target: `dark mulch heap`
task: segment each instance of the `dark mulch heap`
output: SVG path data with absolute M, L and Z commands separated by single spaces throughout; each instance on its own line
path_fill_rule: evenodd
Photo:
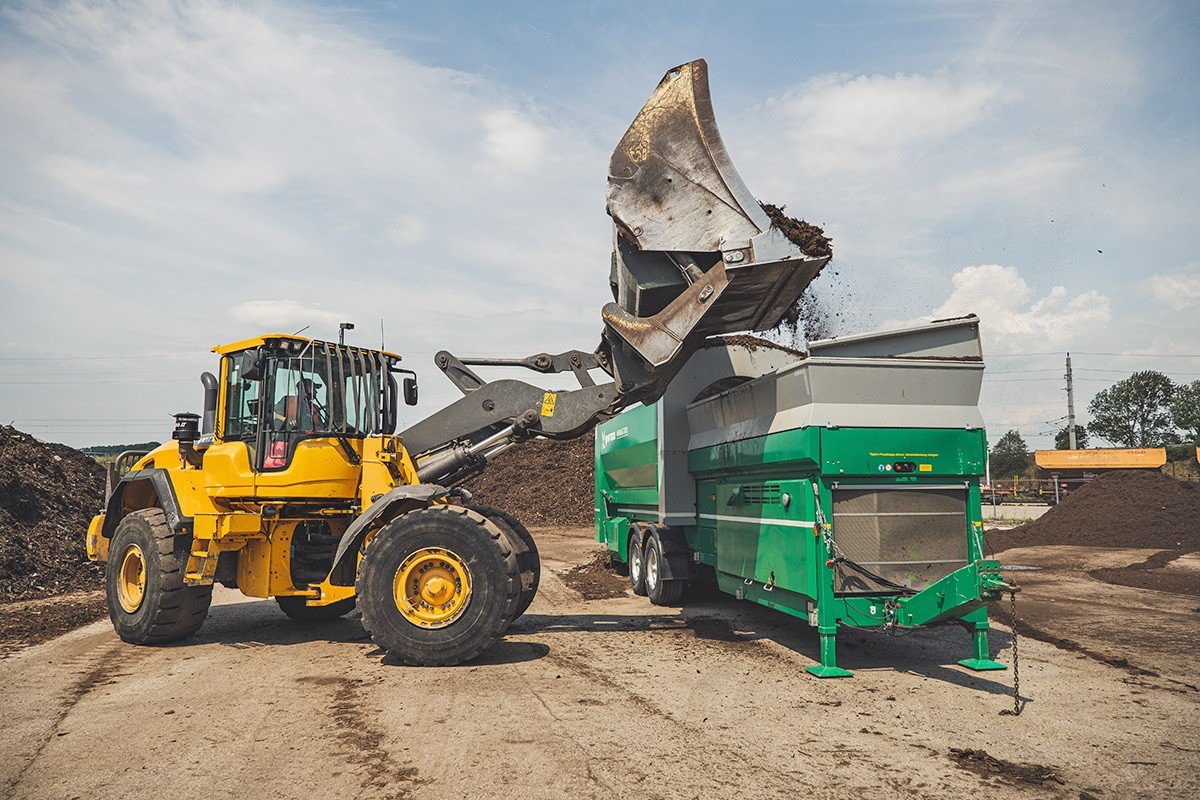
M 1047 544 L 1132 548 L 1158 548 L 1188 552 L 1200 549 L 1200 483 L 1182 481 L 1154 470 L 1131 470 L 1105 473 L 1073 492 L 1040 518 L 1026 525 L 1006 531 L 994 531 L 987 534 L 987 544 L 995 553 L 1009 548 Z
M 105 617 L 107 609 L 104 593 L 99 590 L 73 593 L 50 598 L 4 603 L 0 603 L 0 657 L 28 646 L 47 641 L 76 628 Z
M 594 436 L 586 435 L 570 441 L 537 440 L 518 444 L 491 460 L 482 474 L 467 481 L 464 485 L 476 501 L 498 507 L 513 514 L 527 526 L 591 526 L 594 521 Z
M 624 596 L 629 585 L 628 578 L 621 576 L 612 568 L 609 552 L 605 550 L 595 553 L 591 560 L 568 570 L 561 575 L 565 583 L 571 588 L 579 592 L 585 601 L 615 598 Z
M 10 426 L 0 426 L 0 602 L 48 596 L 77 590 L 101 588 L 101 568 L 86 559 L 85 534 L 90 518 L 99 512 L 103 499 L 104 469 L 91 458 L 65 445 L 44 443 Z

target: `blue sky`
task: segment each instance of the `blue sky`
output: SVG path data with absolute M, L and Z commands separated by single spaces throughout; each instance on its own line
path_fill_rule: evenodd
M 93 3 L 6 3 L 0 10 L 0 352 L 0 417 L 44 438 L 79 445 L 163 438 L 169 430 L 167 413 L 199 406 L 198 372 L 213 364 L 207 347 L 267 329 L 299 329 L 330 338 L 341 320 L 358 322 L 357 341 L 375 344 L 384 317 L 388 343 L 423 374 L 423 400 L 410 422 L 454 397 L 454 390 L 429 364 L 435 350 L 495 356 L 595 346 L 606 288 L 610 228 L 602 203 L 607 156 L 666 68 L 695 57 L 708 59 L 717 117 L 733 160 L 755 195 L 827 227 L 834 237 L 835 264 L 814 289 L 835 310 L 843 334 L 972 310 L 982 315 L 989 368 L 983 403 L 992 441 L 1012 426 L 1043 447 L 1064 409 L 1061 354 L 1075 352 L 1081 412 L 1091 394 L 1135 369 L 1160 368 L 1181 381 L 1200 379 L 1200 146 L 1200 11 L 1192 3 L 389 3 Z

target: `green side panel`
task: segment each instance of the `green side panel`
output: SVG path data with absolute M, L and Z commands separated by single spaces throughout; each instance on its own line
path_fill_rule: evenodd
M 658 476 L 657 405 L 635 407 L 598 426 L 596 430 L 596 479 L 598 517 L 602 514 L 606 501 L 611 513 L 616 513 L 615 509 L 627 509 L 640 506 L 656 509 L 658 505 Z
M 740 441 L 731 442 L 691 451 L 688 456 L 689 472 L 698 477 L 717 474 L 723 475 L 769 471 L 776 471 L 786 468 L 790 473 L 814 470 L 818 465 L 820 448 L 820 429 L 811 427 L 806 429 L 796 429 Z
M 630 527 L 630 520 L 624 517 L 618 517 L 605 520 L 600 524 L 598 540 L 606 544 L 608 550 L 617 554 L 620 560 L 627 561 L 627 544 Z
M 983 430 L 923 429 L 832 429 L 822 431 L 822 471 L 827 476 L 847 475 L 897 477 L 906 473 L 896 473 L 897 464 L 912 465 L 914 471 L 907 477 L 956 476 L 975 476 L 984 474 L 985 454 L 985 434 Z
M 813 561 L 819 540 L 813 533 L 813 497 L 809 480 L 759 480 L 755 478 L 734 483 L 722 483 L 715 486 L 716 499 L 712 512 L 700 511 L 699 523 L 715 522 L 716 569 L 731 575 L 802 594 L 812 594 Z

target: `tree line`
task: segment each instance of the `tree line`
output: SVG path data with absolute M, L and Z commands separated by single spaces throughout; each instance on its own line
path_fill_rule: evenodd
M 1178 385 L 1162 372 L 1148 370 L 1137 372 L 1098 393 L 1087 406 L 1092 421 L 1086 426 L 1076 424 L 1076 447 L 1083 449 L 1095 438 L 1117 447 L 1144 448 L 1194 444 L 1200 447 L 1200 380 Z M 1030 467 L 1030 450 L 1017 430 L 1008 430 L 991 451 L 991 468 L 993 477 L 1006 477 L 1025 473 Z M 1068 449 L 1068 430 L 1064 426 L 1055 436 L 1055 449 Z

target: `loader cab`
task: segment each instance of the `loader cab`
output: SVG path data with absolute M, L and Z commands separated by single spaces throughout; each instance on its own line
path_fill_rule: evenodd
M 217 493 L 244 497 L 247 479 L 255 486 L 254 494 L 271 494 L 299 484 L 307 484 L 305 496 L 324 497 L 348 492 L 347 482 L 354 484 L 364 437 L 394 434 L 401 391 L 395 376 L 399 355 L 292 336 L 269 335 L 213 349 L 221 355 L 221 387 L 212 448 L 206 458 L 206 472 L 210 461 L 218 472 L 210 483 Z M 415 390 L 415 382 L 406 378 L 404 385 L 405 401 Z

